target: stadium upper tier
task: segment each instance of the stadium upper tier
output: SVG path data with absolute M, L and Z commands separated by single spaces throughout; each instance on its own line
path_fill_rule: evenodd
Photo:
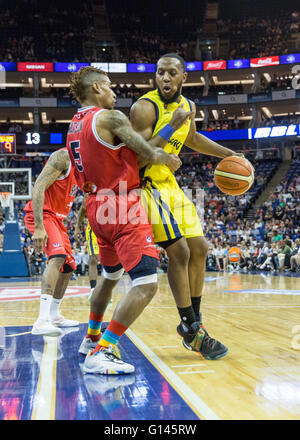
M 21 0 L 17 2 L 2 0 L 0 12 L 0 57 L 3 61 L 58 62 L 88 62 L 92 61 L 103 62 L 154 63 L 165 52 L 177 52 L 188 60 L 194 60 L 211 63 L 211 60 L 245 59 L 283 55 L 295 52 L 299 35 L 299 0 L 263 0 L 216 0 L 212 2 L 205 0 L 190 0 L 184 3 L 165 0 L 155 0 L 142 3 L 138 0 L 52 0 L 50 4 L 36 0 Z

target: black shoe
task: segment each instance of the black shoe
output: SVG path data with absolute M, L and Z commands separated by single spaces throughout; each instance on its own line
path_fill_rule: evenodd
M 214 360 L 218 359 L 226 355 L 228 351 L 227 347 L 215 339 L 210 337 L 206 330 L 201 326 L 200 321 L 191 325 L 186 331 L 184 327 L 189 327 L 181 323 L 177 328 L 178 333 L 183 338 L 182 342 L 184 347 L 190 351 L 194 351 L 200 355 L 203 359 Z
M 181 335 L 182 339 L 186 333 L 186 331 L 184 329 L 182 321 L 181 321 L 179 325 L 177 327 L 177 331 L 180 337 Z M 202 322 L 202 314 L 200 313 L 198 318 L 197 321 L 196 321 L 200 328 L 204 329 Z M 198 332 L 198 329 L 197 330 Z

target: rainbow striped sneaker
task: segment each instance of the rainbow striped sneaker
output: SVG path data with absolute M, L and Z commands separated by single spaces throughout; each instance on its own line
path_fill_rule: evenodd
M 108 375 L 113 375 L 128 374 L 132 373 L 136 370 L 133 365 L 126 363 L 120 359 L 114 354 L 111 345 L 108 349 L 104 348 L 98 351 L 93 355 L 89 352 L 85 359 L 83 367 L 83 373 L 92 373 Z
M 178 333 L 183 337 L 182 343 L 185 348 L 191 351 L 198 353 L 203 359 L 214 360 L 221 358 L 227 354 L 228 348 L 224 345 L 215 339 L 210 337 L 206 330 L 199 323 L 195 323 L 189 328 L 184 323 L 184 327 L 181 323 L 177 328 Z
M 90 338 L 84 337 L 78 351 L 81 354 L 86 355 L 90 352 L 88 351 L 93 351 L 96 347 L 98 343 L 98 341 L 92 341 L 92 339 Z M 114 345 L 113 349 L 112 350 L 114 355 L 118 357 L 120 359 L 122 358 L 121 353 L 117 345 Z

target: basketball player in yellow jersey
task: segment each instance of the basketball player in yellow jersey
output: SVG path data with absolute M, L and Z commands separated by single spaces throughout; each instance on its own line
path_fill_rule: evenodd
M 140 160 L 141 173 L 146 185 L 143 192 L 142 197 L 149 219 L 153 226 L 154 238 L 156 243 L 166 249 L 169 258 L 168 273 L 168 280 L 177 306 L 181 321 L 177 328 L 178 332 L 183 339 L 183 345 L 188 349 L 196 352 L 205 359 L 217 359 L 225 356 L 228 350 L 223 344 L 209 336 L 202 324 L 202 316 L 200 312 L 200 304 L 204 281 L 208 245 L 203 233 L 201 225 L 195 207 L 179 187 L 175 178 L 171 171 L 163 165 L 148 165 Z M 183 144 L 200 153 L 222 158 L 237 154 L 233 151 L 225 148 L 196 132 L 195 117 L 196 109 L 195 104 L 182 95 L 182 85 L 187 79 L 184 60 L 176 54 L 165 54 L 157 62 L 156 81 L 157 89 L 142 96 L 131 108 L 130 117 L 133 128 L 155 147 L 160 147 L 169 153 L 179 154 Z

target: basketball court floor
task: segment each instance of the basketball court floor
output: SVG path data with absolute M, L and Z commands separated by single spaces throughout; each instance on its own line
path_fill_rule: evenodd
M 229 349 L 227 356 L 216 361 L 203 360 L 196 354 L 186 350 L 176 332 L 178 314 L 165 274 L 159 274 L 159 289 L 156 296 L 140 317 L 121 339 L 120 348 L 124 360 L 135 364 L 136 371 L 133 375 L 107 377 L 82 373 L 83 356 L 78 353 L 79 345 L 86 332 L 89 313 L 89 283 L 85 276 L 71 282 L 61 307 L 64 316 L 79 320 L 80 326 L 66 330 L 60 338 L 31 336 L 30 329 L 38 314 L 39 304 L 39 280 L 1 278 L 0 286 L 0 420 L 233 420 L 300 420 L 300 276 L 279 276 L 257 274 L 221 273 L 210 272 L 206 274 L 206 285 L 201 307 L 204 325 L 212 336 L 223 342 Z M 110 320 L 114 306 L 130 287 L 129 277 L 125 274 L 113 294 L 113 303 L 105 317 L 105 321 Z

